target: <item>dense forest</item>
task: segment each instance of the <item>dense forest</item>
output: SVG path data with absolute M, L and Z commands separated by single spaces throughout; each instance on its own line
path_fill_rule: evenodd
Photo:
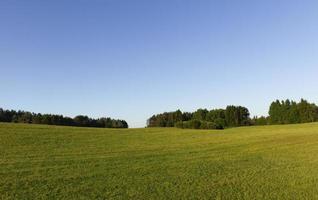
M 240 106 L 228 106 L 224 109 L 215 109 L 211 110 L 203 109 L 199 109 L 193 113 L 187 112 L 182 112 L 178 110 L 174 112 L 167 112 L 155 115 L 148 119 L 147 124 L 148 127 L 176 127 L 180 128 L 203 129 L 223 129 L 229 127 L 248 126 L 255 125 L 288 124 L 312 122 L 318 121 L 318 106 L 303 99 L 298 103 L 288 99 L 284 101 L 277 100 L 271 103 L 269 110 L 269 116 L 265 117 L 263 116 L 250 118 L 249 110 L 247 108 Z
M 87 116 L 80 115 L 73 118 L 63 116 L 63 115 L 46 114 L 34 113 L 23 111 L 5 110 L 0 107 L 0 122 L 5 122 L 24 123 L 37 124 L 58 125 L 71 126 L 86 127 L 109 128 L 128 128 L 127 122 L 123 120 L 117 120 L 109 118 L 102 118 L 94 119 Z
M 278 101 L 278 100 L 272 103 L 269 110 L 269 116 L 270 114 L 269 123 L 272 124 L 286 124 L 299 123 L 314 122 L 318 120 L 318 107 L 314 104 L 307 101 L 303 99 L 298 103 L 294 101 L 291 101 L 287 99 L 286 101 Z
M 147 127 L 173 127 L 175 126 L 179 128 L 207 129 L 223 129 L 227 127 L 231 127 L 244 126 L 249 125 L 250 121 L 249 112 L 247 108 L 240 106 L 227 106 L 226 109 L 213 109 L 215 110 L 199 109 L 193 113 L 185 112 L 183 113 L 179 110 L 172 112 L 167 112 L 160 114 L 152 116 L 147 122 Z
M 232 127 L 259 125 L 290 124 L 299 123 L 314 122 L 318 121 L 318 107 L 314 103 L 310 103 L 302 98 L 298 103 L 289 99 L 281 101 L 277 100 L 271 103 L 269 109 L 268 116 L 255 117 L 251 118 L 249 111 L 246 107 L 229 105 L 224 109 L 215 109 L 211 110 L 205 109 L 199 109 L 194 112 L 183 112 L 179 110 L 172 112 L 167 112 L 155 115 L 154 115 L 147 120 L 147 127 L 173 127 L 195 129 L 222 129 Z M 87 116 L 80 115 L 72 118 L 61 115 L 47 114 L 34 113 L 23 111 L 5 110 L 0 107 L 0 122 L 28 123 L 35 124 L 60 125 L 69 126 L 89 127 L 110 128 L 128 128 L 128 123 L 124 120 L 117 120 L 109 118 L 102 118 L 94 119 Z

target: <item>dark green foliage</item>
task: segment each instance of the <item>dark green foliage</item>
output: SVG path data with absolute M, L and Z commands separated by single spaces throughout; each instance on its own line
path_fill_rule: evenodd
M 193 115 L 192 113 L 188 112 L 183 112 L 182 115 L 182 121 L 187 121 L 192 119 Z
M 153 115 L 149 120 L 148 118 L 147 125 L 149 127 L 174 127 L 176 123 L 182 121 L 186 121 L 189 119 L 191 119 L 192 115 L 189 113 L 183 113 L 179 110 L 178 110 L 174 112 L 166 112 L 161 114 L 155 115 Z
M 86 116 L 78 115 L 80 116 L 76 116 L 74 119 L 74 123 L 78 126 L 86 127 L 89 126 L 90 122 L 90 119 Z
M 200 129 L 201 125 L 201 121 L 199 120 L 194 119 L 194 120 L 187 121 L 189 122 L 189 126 L 191 126 L 188 128 L 196 129 Z
M 265 117 L 263 116 L 259 117 L 255 116 L 251 121 L 251 125 L 268 125 L 269 123 L 269 117 Z
M 194 119 L 194 120 L 185 121 L 181 122 L 181 121 L 176 123 L 175 126 L 175 127 L 179 128 L 188 129 L 224 129 L 224 126 L 222 124 L 218 124 L 214 122 L 202 121 Z
M 213 122 L 219 119 L 225 119 L 225 110 L 223 109 L 215 109 L 210 111 L 209 111 L 207 115 L 207 119 L 205 120 Z
M 218 119 L 214 120 L 213 125 L 214 123 L 215 129 L 224 129 L 226 127 L 226 123 L 225 119 L 221 118 L 216 118 Z
M 208 129 L 208 122 L 204 121 L 200 121 L 200 125 L 199 129 Z M 211 121 L 211 123 L 212 123 L 212 122 Z
M 73 119 L 69 117 L 65 117 L 61 115 L 43 114 L 37 113 L 39 114 L 29 112 L 21 111 L 8 110 L 4 110 L 0 107 L 0 122 L 4 122 L 25 123 L 39 124 L 56 125 L 73 126 L 86 127 L 112 128 L 128 128 L 127 122 L 123 120 L 117 120 L 109 118 L 105 118 L 93 119 L 86 116 L 81 115 L 77 116 Z
M 176 128 L 183 128 L 183 121 L 178 121 L 180 122 L 176 122 L 175 125 Z
M 249 112 L 247 108 L 240 106 L 227 106 L 226 110 L 225 111 L 225 120 L 227 124 L 228 127 L 232 127 L 245 126 L 250 124 Z
M 197 111 L 193 113 L 193 117 L 192 118 L 197 120 L 204 121 L 207 119 L 207 116 L 209 112 L 207 109 L 198 109 Z
M 216 123 L 212 122 L 207 122 L 207 129 L 225 129 L 222 127 L 217 125 Z
M 201 121 L 199 120 L 188 120 L 190 121 L 186 121 L 182 122 L 183 126 L 182 124 L 182 128 L 189 129 L 200 129 L 201 125 Z
M 234 127 L 254 125 L 284 124 L 314 122 L 318 121 L 318 106 L 303 99 L 298 103 L 288 100 L 282 101 L 276 100 L 270 105 L 268 117 L 261 116 L 250 119 L 250 114 L 248 109 L 244 107 L 231 105 L 226 107 L 226 109 L 213 109 L 215 110 L 199 109 L 193 113 L 185 112 L 183 113 L 179 110 L 175 112 L 165 113 L 152 116 L 148 121 L 148 127 L 172 127 L 198 129 L 223 129 L 227 127 Z
M 174 126 L 178 128 L 203 129 L 223 129 L 229 126 L 233 127 L 250 125 L 249 112 L 247 108 L 240 106 L 229 106 L 225 109 L 216 109 L 209 111 L 206 109 L 199 109 L 193 113 L 186 112 L 182 113 L 179 109 L 175 112 L 167 112 L 160 114 L 152 116 L 147 122 L 147 127 L 172 127 Z
M 314 104 L 307 101 L 303 99 L 298 103 L 291 101 L 287 99 L 288 100 L 282 101 L 276 100 L 270 105 L 269 114 L 269 120 L 270 124 L 289 124 L 300 123 L 313 122 L 318 121 L 318 107 Z

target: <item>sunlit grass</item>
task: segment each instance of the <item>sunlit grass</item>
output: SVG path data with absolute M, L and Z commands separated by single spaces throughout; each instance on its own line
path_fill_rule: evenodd
M 295 125 L 248 127 L 228 129 L 222 131 L 186 130 L 170 128 L 134 129 L 121 130 L 115 129 L 103 129 L 45 126 L 41 125 L 9 124 L 0 123 L 0 199 L 141 199 L 318 199 L 318 123 Z

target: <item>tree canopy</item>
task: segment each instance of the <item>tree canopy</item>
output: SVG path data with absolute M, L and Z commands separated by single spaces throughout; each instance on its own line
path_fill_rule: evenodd
M 154 115 L 148 119 L 147 124 L 148 127 L 171 127 L 175 126 L 181 128 L 206 129 L 223 129 L 226 127 L 233 127 L 249 125 L 250 121 L 249 114 L 250 116 L 248 109 L 244 107 L 240 106 L 227 106 L 226 109 L 213 109 L 215 110 L 199 109 L 192 113 L 186 112 L 182 112 L 178 110 L 174 112 L 167 112 L 160 114 Z
M 38 124 L 57 125 L 72 126 L 87 127 L 110 128 L 128 128 L 128 123 L 124 120 L 119 120 L 108 118 L 103 118 L 93 119 L 83 115 L 79 115 L 73 118 L 62 116 L 64 115 L 45 114 L 26 112 L 28 111 L 3 110 L 5 109 L 0 108 L 0 122 L 4 122 L 25 123 Z
M 229 105 L 224 109 L 216 109 L 210 110 L 201 108 L 192 113 L 186 112 L 182 112 L 178 110 L 174 112 L 167 112 L 155 115 L 148 119 L 147 124 L 148 127 L 171 127 L 199 129 L 221 129 L 229 127 L 233 127 L 255 125 L 287 124 L 314 122 L 318 121 L 318 108 L 314 103 L 310 103 L 302 98 L 299 103 L 288 99 L 281 101 L 277 100 L 271 103 L 269 110 L 269 116 L 253 117 L 251 120 L 249 111 L 246 107 Z
M 277 100 L 271 103 L 269 111 L 269 118 L 270 124 L 289 124 L 300 123 L 313 122 L 318 121 L 318 107 L 314 104 L 307 101 L 303 99 L 298 103 L 294 101 L 291 101 L 288 99 L 284 101 L 281 101 Z

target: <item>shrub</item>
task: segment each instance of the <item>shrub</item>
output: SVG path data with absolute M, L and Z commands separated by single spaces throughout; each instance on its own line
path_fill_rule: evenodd
M 224 119 L 219 118 L 215 120 L 214 123 L 215 129 L 220 129 L 220 130 L 225 128 L 225 123 L 226 123 Z
M 200 129 L 201 123 L 201 121 L 199 120 L 191 120 L 189 121 L 190 125 L 189 123 L 190 127 L 191 128 L 196 129 Z
M 208 129 L 208 122 L 204 121 L 201 121 L 200 129 Z
M 176 123 L 175 122 L 175 127 L 178 128 L 183 128 L 183 126 L 184 122 L 180 121 Z
M 187 121 L 179 122 L 175 123 L 175 127 L 179 128 L 188 129 L 224 129 L 224 126 L 223 128 L 222 124 L 220 120 L 219 124 L 218 124 L 214 122 L 210 122 L 197 120 L 189 120 L 191 121 Z
M 207 122 L 207 129 L 216 129 L 216 124 L 213 122 Z

